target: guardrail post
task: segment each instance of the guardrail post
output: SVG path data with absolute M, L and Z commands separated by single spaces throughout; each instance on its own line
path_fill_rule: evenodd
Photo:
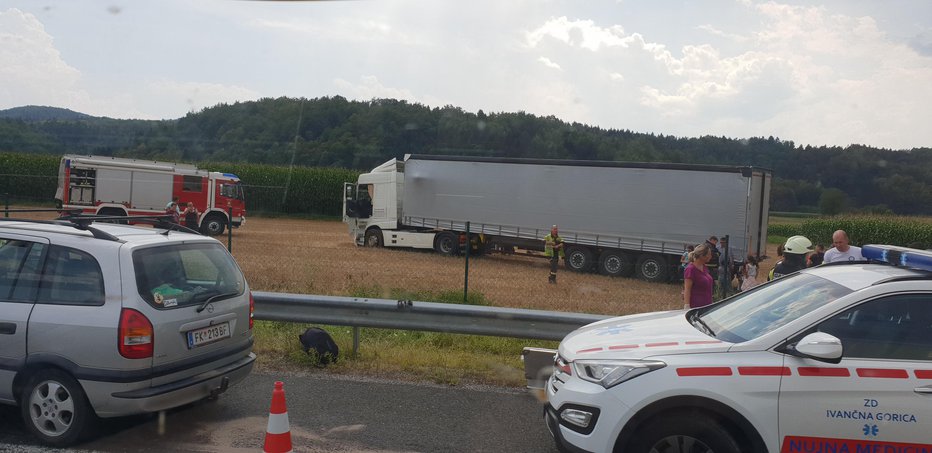
M 358 356 L 359 342 L 359 327 L 355 326 L 353 328 L 353 358 L 356 358 Z
M 232 205 L 228 202 L 228 223 L 227 227 L 228 231 L 228 251 L 232 254 L 232 228 L 233 230 L 232 221 Z
M 470 223 L 471 222 L 467 221 L 465 231 L 466 229 L 466 244 L 465 265 L 464 290 L 463 303 L 468 305 L 468 285 L 469 263 L 469 259 L 471 246 L 470 233 Z
M 4 213 L 4 217 L 7 218 L 9 217 L 9 193 L 4 193 L 4 200 L 5 206 Z

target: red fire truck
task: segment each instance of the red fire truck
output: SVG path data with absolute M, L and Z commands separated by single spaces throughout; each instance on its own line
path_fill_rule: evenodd
M 63 209 L 80 209 L 87 214 L 116 216 L 164 214 L 169 203 L 177 196 L 179 204 L 193 203 L 199 212 L 199 227 L 202 232 L 213 235 L 220 235 L 228 226 L 239 227 L 245 223 L 245 203 L 242 185 L 238 177 L 232 174 L 202 170 L 193 165 L 100 156 L 66 155 L 61 159 L 56 197 Z M 232 218 L 228 213 L 232 207 Z

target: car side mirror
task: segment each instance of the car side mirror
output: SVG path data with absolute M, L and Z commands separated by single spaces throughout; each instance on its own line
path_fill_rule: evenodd
M 800 339 L 793 348 L 798 355 L 830 363 L 840 363 L 843 352 L 843 346 L 840 339 L 832 335 L 822 332 L 814 332 Z

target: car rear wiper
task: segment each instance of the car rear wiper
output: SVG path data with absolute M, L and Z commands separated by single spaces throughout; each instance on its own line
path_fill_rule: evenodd
M 196 310 L 197 313 L 201 313 L 211 302 L 219 298 L 230 297 L 240 293 L 235 291 L 232 292 L 217 294 L 206 299 Z
M 715 337 L 715 333 L 701 318 L 697 312 L 693 314 L 693 318 L 691 321 L 693 325 L 699 324 L 706 332 L 706 333 L 712 337 Z

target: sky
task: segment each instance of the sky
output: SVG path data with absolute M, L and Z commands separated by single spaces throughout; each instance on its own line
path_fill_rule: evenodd
M 896 150 L 932 146 L 932 2 L 925 0 L 789 0 L 777 1 L 733 0 L 459 0 L 241 1 L 237 0 L 67 1 L 0 0 L 0 109 L 29 105 L 48 105 L 111 118 L 172 119 L 222 103 L 286 96 L 312 98 L 336 95 L 363 102 L 376 98 L 402 99 L 432 107 L 455 106 L 471 112 L 525 112 L 598 127 L 677 136 L 775 137 L 801 145 L 847 146 L 855 143 Z

